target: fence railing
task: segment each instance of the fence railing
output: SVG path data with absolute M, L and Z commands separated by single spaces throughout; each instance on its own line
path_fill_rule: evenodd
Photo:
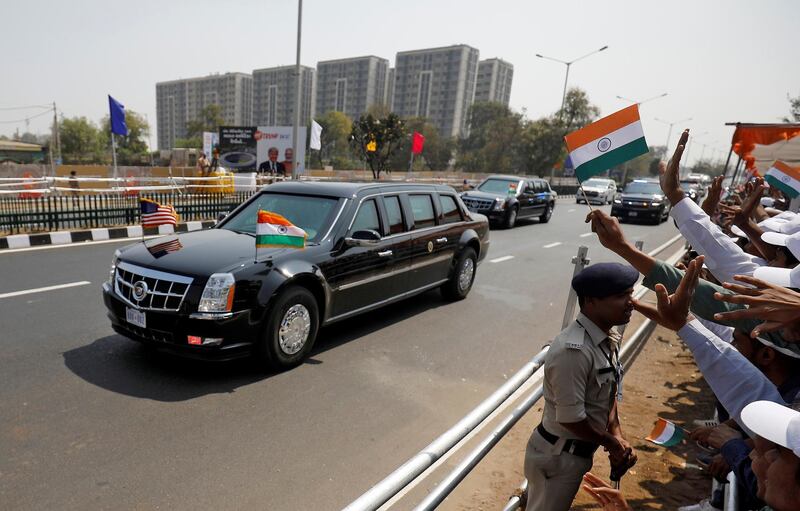
M 490 396 L 447 431 L 414 456 L 347 506 L 344 511 L 370 511 L 388 508 L 401 498 L 415 483 L 429 476 L 435 467 L 469 437 L 475 434 L 502 410 L 510 406 L 524 395 L 525 399 L 488 435 L 436 486 L 414 510 L 433 509 L 441 503 L 466 476 L 542 396 L 541 373 L 537 370 L 542 367 L 549 346 L 545 346 L 537 355 Z M 625 365 L 630 365 L 656 325 L 651 321 L 646 319 L 629 340 L 625 343 L 620 355 Z M 580 247 L 577 255 L 573 260 L 574 265 L 582 267 L 589 263 L 586 247 Z M 682 236 L 678 235 L 651 252 L 650 256 L 658 254 L 679 240 Z M 574 314 L 575 294 L 571 292 L 564 316 Z M 505 509 L 519 509 L 520 498 L 515 496 Z M 642 297 L 648 290 L 641 286 L 635 296 Z
M 206 194 L 202 193 L 190 194 L 143 192 L 137 195 L 114 195 L 102 194 L 73 196 L 53 195 L 31 198 L 23 198 L 0 196 L 0 234 L 10 234 L 54 231 L 72 229 L 81 229 L 140 224 L 140 198 L 150 199 L 160 203 L 173 205 L 180 217 L 180 221 L 189 221 L 215 219 L 220 213 L 229 212 L 253 195 L 254 191 L 221 194 Z

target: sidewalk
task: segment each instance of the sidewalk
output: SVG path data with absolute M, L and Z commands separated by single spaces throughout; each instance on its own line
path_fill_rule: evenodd
M 713 416 L 713 396 L 695 365 L 691 354 L 672 331 L 657 327 L 624 379 L 624 400 L 620 408 L 623 431 L 639 456 L 638 464 L 622 479 L 621 488 L 633 509 L 672 509 L 699 501 L 710 496 L 711 477 L 696 466 L 695 456 L 699 449 L 692 444 L 685 444 L 669 449 L 656 446 L 644 440 L 658 416 L 691 427 L 693 419 L 705 419 Z M 542 402 L 517 424 L 439 509 L 448 510 L 501 510 L 524 478 L 523 471 L 524 452 L 530 432 L 540 421 Z M 608 461 L 601 449 L 595 456 L 592 472 L 607 480 L 609 472 Z M 582 490 L 577 496 L 573 509 L 601 509 Z

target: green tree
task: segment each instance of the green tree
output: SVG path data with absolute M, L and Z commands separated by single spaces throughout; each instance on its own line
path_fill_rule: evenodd
M 389 169 L 407 171 L 410 158 L 413 132 L 420 132 L 424 138 L 424 142 L 422 154 L 415 157 L 413 170 L 419 171 L 423 170 L 440 171 L 448 168 L 457 144 L 454 139 L 442 137 L 436 127 L 425 118 L 421 117 L 414 117 L 405 120 L 406 124 L 406 135 L 389 163 Z
M 790 117 L 784 117 L 783 122 L 790 123 L 794 122 L 795 123 L 800 122 L 800 96 L 792 97 L 787 94 L 787 98 L 790 104 Z
M 502 103 L 488 102 L 479 102 L 472 105 L 468 113 L 469 135 L 460 141 L 458 166 L 464 170 L 482 172 L 517 172 L 519 144 L 523 128 L 522 115 L 513 111 Z
M 348 141 L 349 136 L 352 130 L 353 122 L 346 114 L 336 111 L 330 111 L 316 119 L 322 128 L 322 133 L 320 139 L 321 149 L 315 152 L 320 165 L 324 165 L 327 162 L 337 167 L 337 163 L 347 161 L 352 155 Z
M 202 137 L 192 137 L 190 138 L 179 138 L 175 140 L 174 145 L 175 148 L 194 148 L 198 149 L 202 148 Z
M 125 120 L 129 132 L 128 136 L 115 136 L 117 151 L 117 162 L 121 165 L 138 165 L 149 161 L 149 150 L 147 140 L 149 139 L 150 131 L 149 125 L 143 116 L 131 110 L 127 110 L 125 114 Z M 101 121 L 102 131 L 101 137 L 104 145 L 110 153 L 111 147 L 111 140 L 110 121 L 108 115 Z
M 93 163 L 102 161 L 103 148 L 99 130 L 95 123 L 84 117 L 62 118 L 59 127 L 62 155 L 65 163 Z
M 388 162 L 397 149 L 406 134 L 405 122 L 392 112 L 385 117 L 377 118 L 368 113 L 353 123 L 350 136 L 350 145 L 355 152 L 365 159 L 371 170 L 374 179 L 378 180 L 382 172 L 387 169 Z M 374 143 L 374 151 L 367 150 Z
M 221 107 L 216 104 L 209 104 L 202 109 L 196 119 L 187 122 L 187 136 L 190 140 L 196 138 L 201 140 L 204 132 L 217 132 L 219 127 L 225 123 Z M 199 145 L 193 147 L 198 147 L 202 145 L 202 141 Z

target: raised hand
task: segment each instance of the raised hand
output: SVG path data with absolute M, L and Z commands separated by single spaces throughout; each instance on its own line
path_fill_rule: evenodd
M 770 332 L 784 328 L 800 320 L 800 294 L 790 289 L 772 284 L 750 276 L 736 275 L 735 279 L 753 287 L 724 282 L 722 286 L 736 294 L 729 294 L 715 293 L 715 299 L 725 302 L 748 305 L 748 308 L 722 313 L 715 314 L 714 319 L 728 321 L 742 319 L 763 319 L 762 323 L 752 330 L 751 337 L 755 338 L 763 332 Z
M 682 133 L 677 146 L 672 157 L 667 164 L 659 163 L 659 181 L 662 189 L 672 204 L 675 205 L 683 199 L 684 195 L 683 191 L 680 186 L 680 161 L 689 137 L 689 130 L 685 129 Z
M 713 179 L 711 184 L 707 191 L 707 194 L 701 206 L 702 209 L 712 218 L 716 212 L 717 207 L 721 198 L 722 190 L 722 183 L 725 176 L 718 176 Z
M 591 230 L 597 234 L 600 242 L 604 247 L 617 253 L 628 245 L 627 241 L 617 219 L 596 208 L 588 214 L 585 221 L 587 223 L 591 222 Z
M 651 304 L 633 299 L 634 308 L 645 316 L 663 326 L 678 331 L 688 322 L 689 309 L 695 289 L 698 283 L 704 257 L 699 256 L 688 264 L 686 271 L 674 294 L 670 295 L 662 284 L 656 284 L 655 290 L 657 298 L 657 307 L 653 307 Z

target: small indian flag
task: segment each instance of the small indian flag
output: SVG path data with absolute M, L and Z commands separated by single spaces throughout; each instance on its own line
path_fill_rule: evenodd
M 662 418 L 659 417 L 652 431 L 645 439 L 660 446 L 670 447 L 678 444 L 686 437 L 686 430 Z
M 304 248 L 307 235 L 303 229 L 295 226 L 284 217 L 278 214 L 262 210 L 259 210 L 256 234 L 256 248 L 279 247 Z
M 648 152 L 648 147 L 644 135 L 638 111 L 638 105 L 632 105 L 565 136 L 565 140 L 569 153 L 569 158 L 575 171 L 578 180 L 582 182 L 615 166 Z
M 790 198 L 796 198 L 800 193 L 800 168 L 796 167 L 791 167 L 781 161 L 775 161 L 772 167 L 766 172 L 765 180 L 771 185 L 779 189 Z

